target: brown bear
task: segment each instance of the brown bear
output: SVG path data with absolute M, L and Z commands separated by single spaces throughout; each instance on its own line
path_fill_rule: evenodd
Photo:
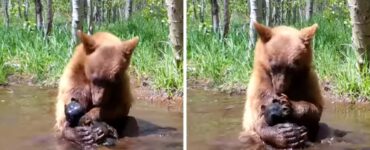
M 118 135 L 122 129 L 122 125 L 129 112 L 133 99 L 130 89 L 129 77 L 127 72 L 133 52 L 139 41 L 138 36 L 126 41 L 122 41 L 115 36 L 107 32 L 99 32 L 91 36 L 78 30 L 78 36 L 81 42 L 76 48 L 74 54 L 65 68 L 59 84 L 56 107 L 56 122 L 55 126 L 58 136 L 79 144 L 95 142 L 88 127 L 79 126 L 74 128 L 70 127 L 66 118 L 64 110 L 66 105 L 73 99 L 77 100 L 87 111 L 82 118 L 102 121 L 107 123 L 118 131 Z
M 254 22 L 255 28 L 260 37 L 256 44 L 253 69 L 248 87 L 243 119 L 243 131 L 239 137 L 245 141 L 245 136 L 257 137 L 250 141 L 255 142 L 259 140 L 263 142 L 278 148 L 288 148 L 302 146 L 305 142 L 314 140 L 318 130 L 324 102 L 320 90 L 318 79 L 312 63 L 313 57 L 312 40 L 318 27 L 317 23 L 311 26 L 300 30 L 291 27 L 281 26 L 270 28 Z M 275 99 L 282 101 L 292 108 L 292 118 L 286 123 L 281 123 L 271 126 L 267 124 L 262 111 L 261 106 L 270 104 Z M 285 94 L 285 98 L 280 98 Z

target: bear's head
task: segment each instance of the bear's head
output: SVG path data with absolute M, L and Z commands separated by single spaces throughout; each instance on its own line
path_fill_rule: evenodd
M 118 38 L 110 33 L 104 32 L 100 32 L 90 36 L 78 30 L 78 35 L 80 39 L 83 46 L 82 47 L 86 54 L 86 58 L 84 62 L 84 70 L 86 77 L 90 83 L 90 87 L 93 105 L 99 105 L 103 99 L 109 99 L 110 94 L 110 90 L 117 87 L 116 85 L 122 84 L 122 80 L 124 72 L 126 71 L 129 65 L 132 54 L 139 41 L 139 37 L 135 37 L 131 39 L 126 41 L 122 41 Z
M 312 67 L 312 60 L 313 54 L 311 46 L 312 40 L 314 36 L 318 26 L 317 24 L 298 30 L 294 28 L 285 26 L 280 26 L 272 28 L 267 27 L 258 23 L 254 23 L 255 28 L 260 37 L 260 39 L 256 46 L 255 56 L 255 60 L 257 63 L 271 79 L 272 84 L 275 91 L 278 94 L 284 93 L 290 86 L 293 81 L 295 77 L 305 77 L 309 72 Z

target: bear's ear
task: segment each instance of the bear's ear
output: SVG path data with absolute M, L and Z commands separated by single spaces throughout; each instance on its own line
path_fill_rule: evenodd
M 318 26 L 318 24 L 313 24 L 312 26 L 301 29 L 300 32 L 302 40 L 304 40 L 306 42 L 310 42 L 311 40 L 314 36 L 317 30 Z
M 90 35 L 88 35 L 84 33 L 80 30 L 78 30 L 77 33 L 78 36 L 84 46 L 85 50 L 85 52 L 88 54 L 92 54 L 90 53 L 94 52 L 95 48 L 95 42 Z
M 129 40 L 125 41 L 122 42 L 122 46 L 125 47 L 121 49 L 123 50 L 125 55 L 129 55 L 130 56 L 138 44 L 139 40 L 139 37 L 137 36 Z
M 272 35 L 272 31 L 271 28 L 268 27 L 258 23 L 259 22 L 254 22 L 253 24 L 255 29 L 256 29 L 257 32 L 263 42 L 267 42 L 271 39 Z

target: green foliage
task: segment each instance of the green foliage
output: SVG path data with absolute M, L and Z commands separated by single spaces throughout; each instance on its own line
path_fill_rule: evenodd
M 147 19 L 152 19 L 167 20 L 167 13 L 166 6 L 164 0 L 147 0 L 147 2 L 148 6 L 145 7 L 142 12 L 143 13 L 142 15 Z
M 247 44 L 248 38 L 246 32 L 241 32 L 241 24 L 231 27 L 230 35 L 222 42 L 217 36 L 212 33 L 206 33 L 202 30 L 198 30 L 197 25 L 192 23 L 188 28 L 188 47 L 187 51 L 188 55 L 188 78 L 195 78 L 201 80 L 209 80 L 216 86 L 226 87 L 235 86 L 246 86 L 248 79 L 248 74 L 251 72 L 253 56 L 253 51 L 247 50 Z
M 351 27 L 350 22 L 350 17 L 349 11 L 346 0 L 328 0 L 327 8 L 322 12 L 325 19 L 331 20 L 340 21 L 349 27 Z
M 140 43 L 138 48 L 137 48 L 133 57 L 132 63 L 134 70 L 139 77 L 140 78 L 148 78 L 153 82 L 155 87 L 169 91 L 172 91 L 182 89 L 183 82 L 182 69 L 177 69 L 176 65 L 174 61 L 171 46 L 168 39 L 168 26 L 160 21 L 153 19 L 146 19 L 142 17 L 136 17 L 128 22 L 120 23 L 120 22 L 108 25 L 105 30 L 124 36 L 120 38 L 127 39 L 136 36 L 140 36 Z
M 351 28 L 347 25 L 342 23 L 344 20 L 335 19 L 329 20 L 324 17 L 315 17 L 314 20 L 315 22 L 319 23 L 319 29 L 315 39 L 315 65 L 322 80 L 327 81 L 331 81 L 337 86 L 334 90 L 340 93 L 345 94 L 356 97 L 359 96 L 370 96 L 370 76 L 367 76 L 370 74 L 370 70 L 365 70 L 361 73 L 356 66 L 357 66 L 357 61 L 355 51 L 351 46 Z
M 30 77 L 36 80 L 38 84 L 47 85 L 55 85 L 62 73 L 63 69 L 70 57 L 69 51 L 70 39 L 70 27 L 62 24 L 55 25 L 49 40 L 45 40 L 41 33 L 34 30 L 30 30 L 21 26 L 12 26 L 6 29 L 0 26 L 0 83 L 4 82 L 7 75 L 13 74 Z M 163 89 L 168 91 L 181 90 L 183 81 L 181 69 L 177 69 L 173 61 L 171 47 L 168 42 L 168 26 L 155 19 L 145 19 L 142 17 L 134 16 L 129 22 L 118 22 L 111 24 L 105 24 L 97 28 L 97 31 L 108 31 L 124 39 L 128 39 L 136 36 L 140 36 L 140 43 L 135 52 L 133 57 L 131 70 L 137 74 L 141 78 L 149 78 L 153 83 L 156 88 Z
M 0 51 L 3 56 L 3 61 L 1 65 L 11 68 L 7 72 L 3 72 L 3 76 L 11 74 L 16 74 L 30 77 L 35 79 L 42 84 L 48 85 L 56 83 L 57 80 L 62 71 L 63 68 L 66 63 L 66 59 L 68 59 L 67 51 L 69 43 L 70 32 L 66 28 L 60 27 L 59 30 L 55 31 L 48 41 L 44 40 L 43 36 L 38 32 L 30 30 L 17 26 L 12 26 L 12 27 L 5 29 L 1 27 L 0 30 L 0 35 L 4 36 L 0 42 L 1 44 Z
M 253 59 L 253 50 L 247 49 L 248 41 L 248 33 L 242 30 L 243 23 L 234 21 L 231 28 L 228 38 L 222 41 L 214 35 L 198 28 L 199 24 L 193 23 L 189 24 L 188 29 L 188 78 L 206 81 L 210 81 L 215 86 L 230 88 L 237 87 L 246 87 L 252 67 Z M 343 24 L 343 20 L 348 17 L 342 17 L 342 19 L 332 18 L 329 19 L 321 15 L 316 15 L 311 22 L 300 24 L 291 25 L 299 28 L 311 25 L 315 22 L 319 24 L 319 28 L 314 41 L 314 50 L 315 54 L 314 63 L 321 80 L 330 82 L 335 85 L 333 90 L 337 93 L 356 97 L 361 96 L 370 97 L 370 70 L 364 70 L 362 74 L 356 67 L 356 56 L 355 52 L 351 47 L 351 29 L 348 25 Z

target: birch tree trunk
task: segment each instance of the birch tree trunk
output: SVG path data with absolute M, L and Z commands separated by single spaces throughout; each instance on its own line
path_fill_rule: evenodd
M 219 32 L 219 6 L 217 0 L 211 0 L 212 12 L 212 19 L 213 31 L 215 32 Z
M 363 69 L 365 64 L 369 65 L 370 55 L 370 1 L 368 0 L 348 0 L 350 14 L 353 26 L 352 29 L 352 41 L 353 46 L 356 50 L 358 55 L 358 66 L 361 71 Z
M 204 21 L 205 7 L 205 0 L 201 0 L 201 1 L 200 16 L 199 14 L 200 18 L 200 22 L 202 23 L 203 26 Z
M 94 30 L 94 24 L 93 13 L 93 9 L 94 7 L 92 5 L 92 0 L 87 0 L 87 18 L 88 34 L 91 35 L 92 35 Z
M 271 7 L 270 0 L 265 0 L 266 8 L 266 17 L 265 15 L 266 19 L 265 17 L 266 25 L 269 26 L 270 26 L 271 14 Z
M 271 1 L 272 10 L 271 15 L 270 26 L 272 26 L 276 24 L 277 20 L 277 16 L 276 3 L 273 1 Z
M 4 19 L 5 27 L 9 27 L 10 22 L 9 15 L 9 11 L 8 6 L 9 6 L 8 2 L 10 1 L 7 0 L 3 0 L 3 4 L 1 5 L 3 5 Z
M 53 23 L 53 11 L 52 7 L 53 5 L 53 1 L 51 0 L 47 0 L 47 20 L 45 34 L 47 36 L 49 36 L 51 32 Z
M 106 8 L 105 10 L 105 4 L 104 6 L 105 2 L 104 0 L 100 0 L 101 4 L 100 10 L 101 20 L 99 21 L 104 22 L 106 20 L 105 16 L 105 12 Z
M 17 0 L 17 3 L 18 7 L 17 5 L 18 11 L 18 17 L 21 18 L 22 18 L 21 6 L 22 6 L 21 0 Z
M 224 0 L 224 7 L 223 22 L 223 32 L 222 36 L 224 39 L 227 35 L 229 31 L 230 17 L 229 2 L 229 0 Z
M 71 28 L 72 34 L 72 45 L 77 45 L 75 44 L 79 43 L 79 39 L 77 37 L 77 32 L 78 30 L 82 30 L 82 25 L 83 21 L 82 14 L 82 2 L 84 1 L 78 0 L 72 0 L 72 30 Z
M 126 4 L 125 7 L 126 5 L 125 10 L 125 20 L 128 20 L 132 14 L 132 10 L 133 0 L 126 0 Z
M 299 14 L 298 9 L 297 10 L 298 5 L 296 1 L 294 1 L 292 5 L 293 5 L 292 8 L 293 6 L 292 10 L 293 8 L 292 12 L 291 16 L 292 14 L 292 22 L 295 23 L 297 22 L 297 15 Z
M 29 7 L 29 0 L 25 0 L 24 5 L 25 9 L 24 7 L 24 18 L 27 23 L 28 21 Z
M 183 47 L 183 0 L 166 0 L 168 17 L 170 23 L 169 28 L 170 33 L 169 36 L 173 49 L 174 56 L 177 66 L 179 67 L 182 61 Z
M 303 10 L 304 12 L 303 7 L 299 6 L 298 8 L 299 12 L 299 19 L 301 24 L 305 18 L 304 14 Z
M 194 19 L 197 19 L 197 11 L 196 6 L 197 8 L 196 0 L 192 0 L 193 8 L 193 15 Z
M 101 2 L 102 1 L 98 0 L 95 2 L 94 9 L 94 15 L 95 21 L 96 23 L 100 23 L 101 21 Z
M 260 22 L 259 17 L 260 19 L 260 16 L 261 8 L 259 8 L 257 7 L 262 5 L 258 5 L 257 2 L 259 0 L 250 0 L 250 19 L 249 36 L 249 49 L 253 49 L 254 46 L 256 42 L 257 37 L 255 29 L 253 25 L 254 22 Z
M 36 17 L 36 21 L 37 29 L 42 31 L 43 27 L 43 23 L 42 8 L 43 10 L 41 0 L 35 0 L 35 7 Z
M 305 16 L 305 20 L 308 21 L 311 19 L 313 12 L 313 6 L 314 0 L 306 0 L 306 5 Z

